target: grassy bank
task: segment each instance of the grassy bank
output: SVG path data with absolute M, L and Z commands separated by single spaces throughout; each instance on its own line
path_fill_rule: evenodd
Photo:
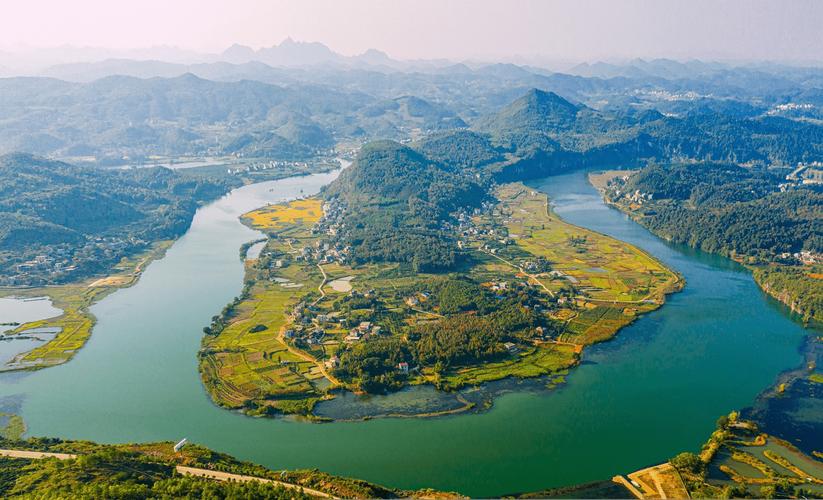
M 90 336 L 96 320 L 89 310 L 91 306 L 106 296 L 121 288 L 129 287 L 136 283 L 143 270 L 151 261 L 162 257 L 173 241 L 162 241 L 156 243 L 147 251 L 129 258 L 125 258 L 113 269 L 114 273 L 104 277 L 94 277 L 78 283 L 31 288 L 0 288 L 0 297 L 17 297 L 22 298 L 49 297 L 54 306 L 62 310 L 62 314 L 58 317 L 24 323 L 5 335 L 10 336 L 23 335 L 32 330 L 46 328 L 60 329 L 58 333 L 49 341 L 27 352 L 21 353 L 0 370 L 4 371 L 19 370 L 35 370 L 64 363 L 68 361 L 83 347 Z
M 527 378 L 554 375 L 549 384 L 561 383 L 567 370 L 577 364 L 584 346 L 610 338 L 641 314 L 661 306 L 667 294 L 683 286 L 679 276 L 636 247 L 566 223 L 548 210 L 548 198 L 519 184 L 507 184 L 496 190 L 497 203 L 467 218 L 454 230 L 463 251 L 460 269 L 451 273 L 416 273 L 411 265 L 396 263 L 351 263 L 342 245 L 316 229 L 323 212 L 319 199 L 311 198 L 265 207 L 245 215 L 242 221 L 270 236 L 258 259 L 247 261 L 245 291 L 207 326 L 200 357 L 200 368 L 205 387 L 217 404 L 255 414 L 296 414 L 311 416 L 314 405 L 342 388 L 357 392 L 385 392 L 416 384 L 429 384 L 446 391 L 512 377 Z

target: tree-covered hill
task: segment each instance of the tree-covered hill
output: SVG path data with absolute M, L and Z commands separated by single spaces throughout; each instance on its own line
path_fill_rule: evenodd
M 498 178 L 512 180 L 544 176 L 575 168 L 621 165 L 641 165 L 650 160 L 668 162 L 685 160 L 788 165 L 815 160 L 823 155 L 823 125 L 814 122 L 739 111 L 741 104 L 700 103 L 682 108 L 688 111 L 682 116 L 666 116 L 653 109 L 634 110 L 623 107 L 599 110 L 573 104 L 554 93 L 533 89 L 496 113 L 482 117 L 472 125 L 475 130 L 488 136 L 492 143 L 514 157 L 496 173 Z
M 467 130 L 453 130 L 429 134 L 413 145 L 417 149 L 433 160 L 442 163 L 447 163 L 458 168 L 474 168 L 505 160 L 505 155 L 501 148 L 494 146 L 487 135 Z
M 157 168 L 122 171 L 82 167 L 25 154 L 0 155 L 0 273 L 8 281 L 20 284 L 60 281 L 103 271 L 126 255 L 144 248 L 153 241 L 175 238 L 186 230 L 200 202 L 213 199 L 224 193 L 229 187 L 225 181 L 189 178 L 164 168 Z M 19 266 L 37 256 L 42 256 L 41 261 L 21 272 Z
M 576 124 L 578 113 L 581 109 L 553 92 L 533 89 L 492 116 L 483 117 L 473 125 L 476 130 L 490 134 L 500 144 L 510 149 L 527 150 L 537 147 L 545 149 L 557 142 L 555 138 L 564 132 L 568 131 Z
M 110 76 L 87 83 L 75 83 L 46 78 L 0 78 L 0 153 L 18 151 L 59 157 L 92 156 L 99 162 L 122 163 L 125 155 L 133 161 L 153 155 L 202 155 L 231 154 L 289 159 L 303 159 L 334 146 L 337 140 L 385 137 L 399 139 L 407 136 L 412 129 L 427 131 L 467 126 L 460 117 L 443 104 L 408 95 L 389 99 L 368 95 L 359 90 L 310 83 L 279 85 L 250 80 L 213 81 L 187 74 L 176 77 L 143 79 L 123 76 Z
M 331 202 L 334 220 L 330 222 L 341 227 L 340 237 L 354 248 L 354 258 L 360 261 L 387 261 L 412 263 L 418 270 L 440 270 L 452 267 L 457 261 L 457 248 L 452 236 L 440 226 L 449 213 L 462 207 L 478 206 L 487 196 L 485 184 L 478 172 L 436 162 L 417 151 L 392 141 L 380 141 L 363 146 L 353 165 L 343 172 L 324 192 L 325 198 Z
M 651 229 L 678 243 L 684 243 L 716 253 L 758 256 L 768 259 L 785 252 L 793 253 L 802 251 L 823 252 L 823 192 L 809 187 L 802 187 L 780 190 L 781 177 L 766 169 L 749 169 L 726 164 L 705 163 L 701 164 L 651 165 L 630 178 L 620 189 L 625 194 L 640 192 L 652 199 L 644 213 L 644 220 Z
M 788 182 L 785 178 L 786 169 L 778 170 L 718 163 L 691 163 L 668 165 L 649 165 L 625 180 L 615 179 L 607 190 L 608 197 L 654 232 L 671 241 L 734 257 L 753 266 L 755 278 L 762 288 L 807 318 L 823 321 L 823 289 L 820 278 L 820 257 L 823 252 L 823 192 L 818 185 L 805 185 Z

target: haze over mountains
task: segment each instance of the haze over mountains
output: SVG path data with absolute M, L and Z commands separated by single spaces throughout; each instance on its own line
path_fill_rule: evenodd
M 205 53 L 168 46 L 129 49 L 65 46 L 49 48 L 24 47 L 14 50 L 0 50 L 0 76 L 48 76 L 77 81 L 86 81 L 113 74 L 123 74 L 142 77 L 160 76 L 165 77 L 178 76 L 186 72 L 207 71 L 207 65 L 222 63 L 241 65 L 249 63 L 259 63 L 276 68 L 302 68 L 318 66 L 333 66 L 341 68 L 366 68 L 379 71 L 434 71 L 452 66 L 465 64 L 475 69 L 498 62 L 513 63 L 524 66 L 526 70 L 541 73 L 559 72 L 586 77 L 611 78 L 615 77 L 681 79 L 715 74 L 734 68 L 745 68 L 770 72 L 791 67 L 777 63 L 737 63 L 695 60 L 681 61 L 663 58 L 614 61 L 593 61 L 575 62 L 552 60 L 536 60 L 513 57 L 504 61 L 481 60 L 457 61 L 444 59 L 398 60 L 375 48 L 353 56 L 342 55 L 320 42 L 297 41 L 287 37 L 281 43 L 257 49 L 242 44 L 234 44 L 219 53 Z
M 770 137 L 789 129 L 807 138 L 823 115 L 823 68 L 797 68 L 765 63 L 738 67 L 713 62 L 636 59 L 623 64 L 597 63 L 575 65 L 562 72 L 508 63 L 456 63 L 449 61 L 398 61 L 375 49 L 352 57 L 338 54 L 323 44 L 289 40 L 261 50 L 235 44 L 219 54 L 200 54 L 167 47 L 138 51 L 115 51 L 86 48 L 50 49 L 17 54 L 0 54 L 0 64 L 10 72 L 32 75 L 0 78 L 0 153 L 18 151 L 101 164 L 120 164 L 158 155 L 219 155 L 298 160 L 329 150 L 342 141 L 360 143 L 377 139 L 414 140 L 434 132 L 470 128 L 492 137 L 500 147 L 527 156 L 535 151 L 580 153 L 619 143 L 639 154 L 637 140 L 664 137 L 647 156 L 659 156 L 655 151 L 746 161 L 778 154 L 775 146 L 758 145 L 762 153 L 738 155 L 733 147 L 721 158 L 716 147 L 695 146 L 695 141 L 672 146 L 672 133 L 695 133 L 724 145 L 720 117 L 758 137 Z M 22 60 L 38 65 L 57 58 L 78 61 L 26 70 L 19 69 Z M 784 148 L 777 159 L 793 162 L 797 148 Z

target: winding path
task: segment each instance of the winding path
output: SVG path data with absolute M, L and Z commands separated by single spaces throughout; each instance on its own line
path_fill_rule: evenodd
M 515 264 L 497 255 L 491 253 L 484 250 L 480 249 L 480 251 L 500 260 L 508 265 L 517 269 L 524 275 L 530 279 L 534 281 L 544 289 L 551 297 L 555 297 L 555 293 L 546 287 L 536 276 L 529 273 L 525 271 L 522 267 Z
M 316 497 L 333 498 L 337 498 L 324 492 L 307 488 L 291 483 L 253 476 L 243 475 L 192 467 L 182 466 L 179 465 L 174 468 L 179 474 L 221 481 L 249 482 L 256 481 L 263 483 L 271 484 L 294 490 L 301 490 L 305 493 Z M 38 460 L 41 459 L 54 458 L 61 460 L 75 459 L 79 456 L 74 454 L 44 452 L 21 450 L 0 449 L 0 456 L 15 458 L 30 459 Z

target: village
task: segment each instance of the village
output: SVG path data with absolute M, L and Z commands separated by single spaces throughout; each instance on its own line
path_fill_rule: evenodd
M 145 249 L 149 243 L 139 238 L 131 237 L 91 237 L 81 246 L 69 244 L 53 245 L 48 254 L 38 254 L 27 260 L 7 264 L 13 268 L 13 273 L 4 273 L 0 278 L 0 286 L 39 286 L 45 284 L 60 283 L 74 279 L 74 273 L 82 267 L 86 275 L 90 271 L 102 271 L 106 269 L 104 263 L 116 263 L 126 256 Z

